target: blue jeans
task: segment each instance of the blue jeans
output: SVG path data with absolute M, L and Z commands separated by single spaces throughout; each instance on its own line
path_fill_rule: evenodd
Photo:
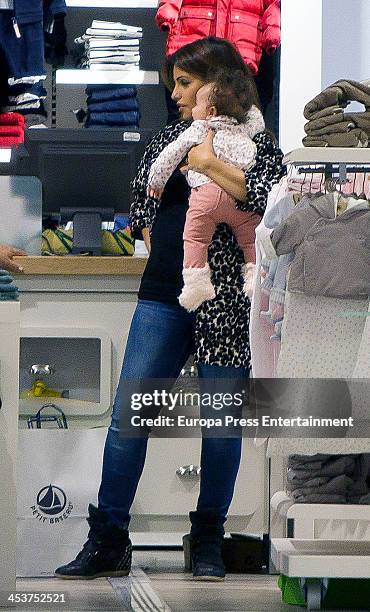
M 122 85 L 91 85 L 86 87 L 87 102 L 91 103 L 109 101 L 117 99 L 122 99 L 129 98 L 137 96 L 137 88 L 130 86 L 130 87 Z
M 121 526 L 127 526 L 130 519 L 129 511 L 133 502 L 145 461 L 148 437 L 132 438 L 124 438 L 119 435 L 120 410 L 130 411 L 124 392 L 125 381 L 137 378 L 177 378 L 193 349 L 195 317 L 178 305 L 166 304 L 152 301 L 140 300 L 136 308 L 131 326 L 124 357 L 121 375 L 113 408 L 111 424 L 108 431 L 104 453 L 101 485 L 99 490 L 98 501 L 99 508 L 106 511 L 112 520 Z M 202 437 L 200 493 L 196 510 L 217 512 L 222 522 L 226 521 L 226 515 L 232 499 L 241 456 L 241 437 L 227 438 Z M 248 369 L 197 364 L 200 378 L 216 378 L 245 379 L 248 375 Z
M 136 97 L 132 97 L 130 98 L 121 98 L 119 99 L 100 102 L 88 102 L 88 110 L 92 113 L 109 113 L 113 112 L 116 113 L 128 111 L 135 111 L 139 109 L 138 101 Z
M 88 114 L 86 122 L 86 127 L 97 125 L 118 126 L 130 126 L 134 125 L 139 126 L 140 116 L 140 112 L 138 111 L 107 112 L 92 112 L 88 111 Z

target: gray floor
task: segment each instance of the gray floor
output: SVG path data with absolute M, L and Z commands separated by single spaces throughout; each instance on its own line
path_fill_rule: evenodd
M 208 583 L 192 581 L 190 574 L 183 572 L 183 552 L 155 551 L 145 552 L 137 550 L 134 554 L 134 568 L 129 578 L 99 579 L 91 581 L 64 581 L 52 578 L 18 579 L 17 584 L 17 592 L 26 592 L 65 593 L 66 605 L 55 604 L 51 607 L 43 607 L 39 604 L 33 607 L 22 604 L 8 610 L 42 610 L 48 612 L 63 610 L 76 612 L 102 610 L 106 612 L 118 610 L 140 612 L 215 612 L 250 611 L 289 612 L 303 611 L 302 607 L 283 605 L 281 601 L 280 591 L 277 586 L 277 575 L 228 575 L 224 583 Z

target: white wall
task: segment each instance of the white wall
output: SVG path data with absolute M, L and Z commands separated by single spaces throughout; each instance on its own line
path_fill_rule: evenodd
M 321 91 L 322 73 L 322 28 L 322 5 L 327 0 L 281 0 L 282 24 L 281 68 L 280 89 L 280 146 L 285 153 L 295 148 L 302 146 L 301 140 L 304 135 L 304 124 L 303 109 L 306 103 Z
M 369 40 L 370 0 L 281 0 L 282 22 L 281 72 L 280 93 L 280 145 L 284 153 L 302 146 L 301 140 L 304 135 L 304 124 L 303 109 L 306 103 L 326 87 L 337 80 L 343 78 L 361 81 L 370 79 L 370 44 Z M 352 104 L 352 110 L 360 110 L 359 105 Z
M 344 78 L 361 81 L 370 79 L 370 43 L 369 39 L 370 5 L 370 0 L 323 0 L 323 17 L 322 28 L 323 34 L 322 57 L 322 88 L 326 87 L 340 78 Z

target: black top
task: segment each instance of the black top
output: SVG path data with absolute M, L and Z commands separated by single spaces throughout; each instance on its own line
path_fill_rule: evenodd
M 182 238 L 190 192 L 185 176 L 177 169 L 166 185 L 156 219 L 151 229 L 151 252 L 142 279 L 139 291 L 139 299 L 151 300 L 178 304 L 177 299 L 182 290 L 183 244 Z
M 189 126 L 189 122 L 179 122 L 165 127 L 155 135 L 146 148 L 132 186 L 134 197 L 130 212 L 131 226 L 134 237 L 139 238 L 143 228 L 150 227 L 151 251 L 141 284 L 138 298 L 168 303 L 176 303 L 182 288 L 183 244 L 183 232 L 190 191 L 186 179 L 177 169 L 167 183 L 161 202 L 146 196 L 150 166 L 161 151 Z M 211 279 L 216 291 L 216 298 L 203 303 L 196 311 L 195 332 L 195 361 L 205 364 L 248 368 L 250 363 L 249 328 L 250 301 L 243 291 L 243 272 L 244 257 L 230 228 L 225 223 L 217 226 L 208 253 L 208 259 L 211 271 Z M 266 207 L 268 194 L 272 187 L 285 173 L 282 163 L 282 154 L 269 134 L 263 132 L 256 135 L 254 139 L 257 149 L 255 164 L 246 174 L 247 201 L 236 203 L 237 208 L 263 215 Z

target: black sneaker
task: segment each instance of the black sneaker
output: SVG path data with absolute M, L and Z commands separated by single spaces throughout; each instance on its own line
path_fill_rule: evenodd
M 75 559 L 69 563 L 56 569 L 55 576 L 64 579 L 93 579 L 101 577 L 110 577 L 127 576 L 131 570 L 132 552 L 132 546 L 127 529 L 122 529 L 112 522 L 106 513 L 90 504 L 88 521 L 90 528 L 87 541 Z

